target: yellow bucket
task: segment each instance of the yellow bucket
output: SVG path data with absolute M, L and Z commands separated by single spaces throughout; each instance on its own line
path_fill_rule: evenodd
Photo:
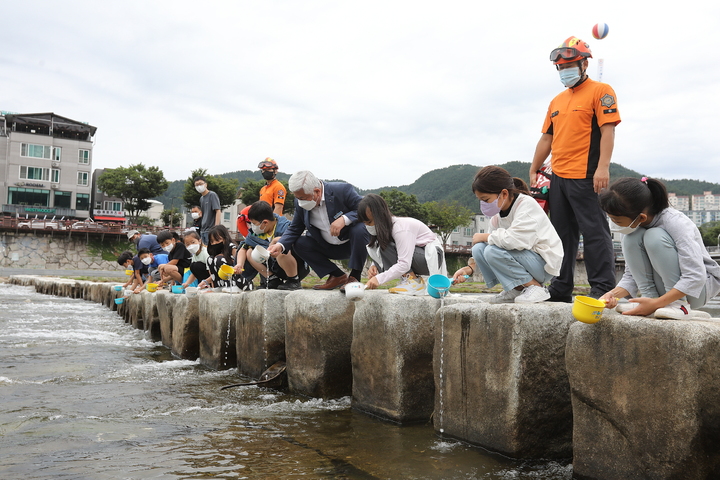
M 134 271 L 135 270 L 130 269 L 126 269 L 125 272 L 126 275 L 129 276 L 133 275 Z
M 572 308 L 572 313 L 576 320 L 590 324 L 596 323 L 602 316 L 605 306 L 605 302 L 591 297 L 583 296 L 576 296 Z
M 148 292 L 156 292 L 157 288 L 158 288 L 158 284 L 154 283 L 148 283 L 146 287 Z
M 226 264 L 221 266 L 218 272 L 219 277 L 224 280 L 229 280 L 232 276 L 234 273 L 234 268 L 229 265 Z

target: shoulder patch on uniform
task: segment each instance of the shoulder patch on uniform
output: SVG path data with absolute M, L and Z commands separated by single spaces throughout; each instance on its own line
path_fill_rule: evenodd
M 552 118 L 558 115 L 559 113 L 559 111 L 554 111 L 556 112 L 552 112 L 550 116 Z
M 614 105 L 615 101 L 614 97 L 608 94 L 605 94 L 600 100 L 601 105 L 605 107 L 610 107 Z
M 603 110 L 603 114 L 609 114 L 616 113 L 617 111 L 617 109 L 615 108 L 611 109 L 607 109 Z
M 279 189 L 277 192 L 277 197 L 280 198 L 284 198 L 285 196 L 285 191 L 283 189 Z

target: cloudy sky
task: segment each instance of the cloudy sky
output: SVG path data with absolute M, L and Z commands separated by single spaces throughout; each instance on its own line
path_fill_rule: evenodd
M 212 174 L 255 168 L 267 155 L 276 159 L 284 173 L 308 168 L 323 178 L 342 178 L 362 188 L 409 184 L 427 171 L 453 164 L 485 165 L 531 160 L 549 100 L 564 88 L 547 55 L 568 36 L 575 35 L 589 42 L 594 55 L 589 72 L 597 80 L 597 59 L 604 59 L 602 79 L 615 88 L 623 121 L 618 127 L 613 161 L 652 176 L 720 181 L 720 47 L 720 8 L 718 2 L 670 3 L 613 1 L 552 3 L 523 0 L 516 2 L 447 1 L 182 1 L 44 1 L 24 2 L 0 0 L 3 22 L 0 79 L 0 110 L 24 113 L 51 112 L 97 126 L 92 165 L 99 169 L 141 163 L 160 166 L 168 180 L 185 179 L 193 168 L 204 167 Z M 609 24 L 610 34 L 603 40 L 592 39 L 591 27 L 600 21 Z

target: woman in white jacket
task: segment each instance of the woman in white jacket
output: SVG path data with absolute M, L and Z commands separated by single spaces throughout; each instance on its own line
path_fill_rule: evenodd
M 358 204 L 358 219 L 364 223 L 370 235 L 370 244 L 366 247 L 373 262 L 368 271 L 369 279 L 365 288 L 373 289 L 388 281 L 402 277 L 402 281 L 395 287 L 388 289 L 390 293 L 410 295 L 425 295 L 426 287 L 421 275 L 443 274 L 447 276 L 442 245 L 435 234 L 422 222 L 412 217 L 396 217 L 392 215 L 384 199 L 380 195 L 368 194 Z
M 501 283 L 504 291 L 491 299 L 490 303 L 539 303 L 551 298 L 544 284 L 559 272 L 563 257 L 563 247 L 560 239 L 545 213 L 536 200 L 526 194 L 528 187 L 522 179 L 512 177 L 505 169 L 494 166 L 486 166 L 477 173 L 472 185 L 473 192 L 480 201 L 483 213 L 491 218 L 488 233 L 476 233 L 473 237 L 472 255 L 488 287 Z M 458 271 L 453 278 L 457 282 L 463 282 L 463 272 Z

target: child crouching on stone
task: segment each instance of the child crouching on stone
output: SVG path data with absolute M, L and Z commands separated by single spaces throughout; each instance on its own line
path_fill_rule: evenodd
M 704 245 L 699 230 L 686 215 L 670 206 L 665 186 L 660 181 L 645 177 L 641 179 L 626 177 L 615 181 L 609 189 L 600 195 L 600 204 L 611 220 L 611 230 L 615 233 L 623 233 L 622 248 L 626 265 L 624 274 L 618 285 L 600 298 L 606 301 L 606 308 L 615 308 L 622 314 L 675 319 L 698 318 L 709 318 L 709 313 L 696 310 L 706 304 L 708 300 L 720 292 L 720 267 L 710 256 Z M 618 303 L 616 299 L 631 296 L 629 303 Z
M 207 266 L 210 274 L 208 278 L 199 284 L 200 288 L 210 287 L 219 288 L 225 288 L 236 286 L 242 290 L 252 290 L 252 282 L 245 279 L 239 275 L 233 275 L 227 280 L 220 278 L 219 271 L 224 264 L 233 267 L 235 263 L 234 259 L 237 248 L 236 244 L 232 240 L 230 234 L 226 227 L 222 225 L 214 225 L 208 232 L 209 243 L 207 247 L 208 253 Z
M 544 284 L 559 273 L 563 257 L 563 249 L 561 241 L 547 216 L 535 199 L 527 194 L 529 190 L 523 180 L 513 177 L 505 170 L 496 166 L 488 166 L 481 169 L 476 175 L 472 185 L 472 190 L 480 201 L 483 213 L 490 218 L 489 233 L 476 233 L 473 237 L 472 255 L 488 287 L 501 283 L 503 291 L 491 299 L 489 303 L 536 303 L 548 300 L 551 296 Z M 453 280 L 458 281 L 464 273 L 456 272 Z

